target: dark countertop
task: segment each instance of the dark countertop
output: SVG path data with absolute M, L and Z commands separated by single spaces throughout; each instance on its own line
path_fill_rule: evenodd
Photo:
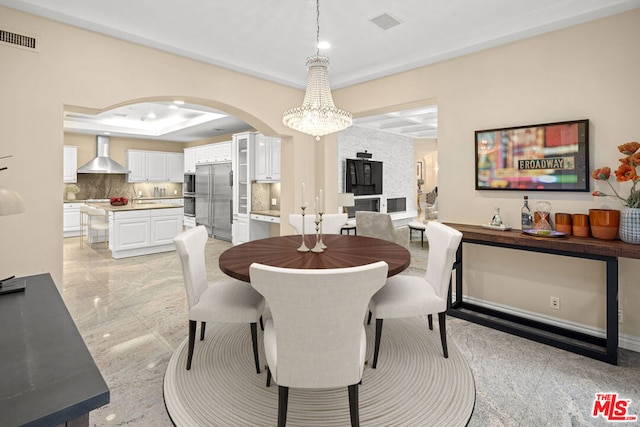
M 50 275 L 42 274 L 18 279 L 26 281 L 26 290 L 22 292 L 0 295 L 0 362 L 0 424 L 5 425 L 53 426 L 72 420 L 110 402 L 110 391 L 75 325 Z
M 269 216 L 276 217 L 280 217 L 280 211 L 278 210 L 265 210 L 261 211 L 251 211 L 250 215 L 251 214 L 255 214 Z

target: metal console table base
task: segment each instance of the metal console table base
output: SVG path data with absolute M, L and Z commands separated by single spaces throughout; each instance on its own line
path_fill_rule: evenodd
M 617 256 L 611 256 L 567 250 L 559 250 L 548 247 L 536 247 L 479 239 L 463 237 L 462 243 L 458 249 L 454 266 L 456 281 L 456 294 L 454 302 L 450 291 L 448 315 L 552 346 L 598 360 L 617 365 L 618 351 L 618 260 Z M 591 335 L 533 320 L 463 301 L 463 261 L 462 252 L 463 243 L 484 245 L 518 250 L 529 251 L 602 261 L 606 262 L 606 334 L 604 338 Z

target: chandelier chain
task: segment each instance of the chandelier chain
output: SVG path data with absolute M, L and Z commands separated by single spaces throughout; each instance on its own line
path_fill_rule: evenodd
M 317 25 L 316 42 L 316 54 L 319 55 L 319 44 L 320 34 L 319 23 L 320 13 L 319 0 L 316 0 L 317 7 L 316 8 L 316 21 Z

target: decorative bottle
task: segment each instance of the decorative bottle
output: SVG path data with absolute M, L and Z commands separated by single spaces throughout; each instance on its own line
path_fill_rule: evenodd
M 532 228 L 532 214 L 528 204 L 528 196 L 524 196 L 524 204 L 521 210 L 521 229 L 523 230 Z

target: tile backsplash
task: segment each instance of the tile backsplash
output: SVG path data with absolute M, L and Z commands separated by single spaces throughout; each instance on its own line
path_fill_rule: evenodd
M 165 188 L 165 196 L 171 196 L 182 197 L 182 183 L 131 183 L 127 182 L 127 177 L 123 174 L 78 174 L 76 184 L 80 190 L 76 195 L 76 199 L 80 200 L 91 199 L 97 199 L 115 197 L 126 197 L 131 198 L 138 195 L 138 192 L 142 192 L 142 197 L 154 197 L 154 187 Z M 63 186 L 63 198 L 66 199 L 66 183 Z
M 254 211 L 280 210 L 280 191 L 281 187 L 280 183 L 263 183 L 253 182 L 251 186 L 251 210 Z M 274 198 L 276 202 L 275 205 L 271 203 Z

